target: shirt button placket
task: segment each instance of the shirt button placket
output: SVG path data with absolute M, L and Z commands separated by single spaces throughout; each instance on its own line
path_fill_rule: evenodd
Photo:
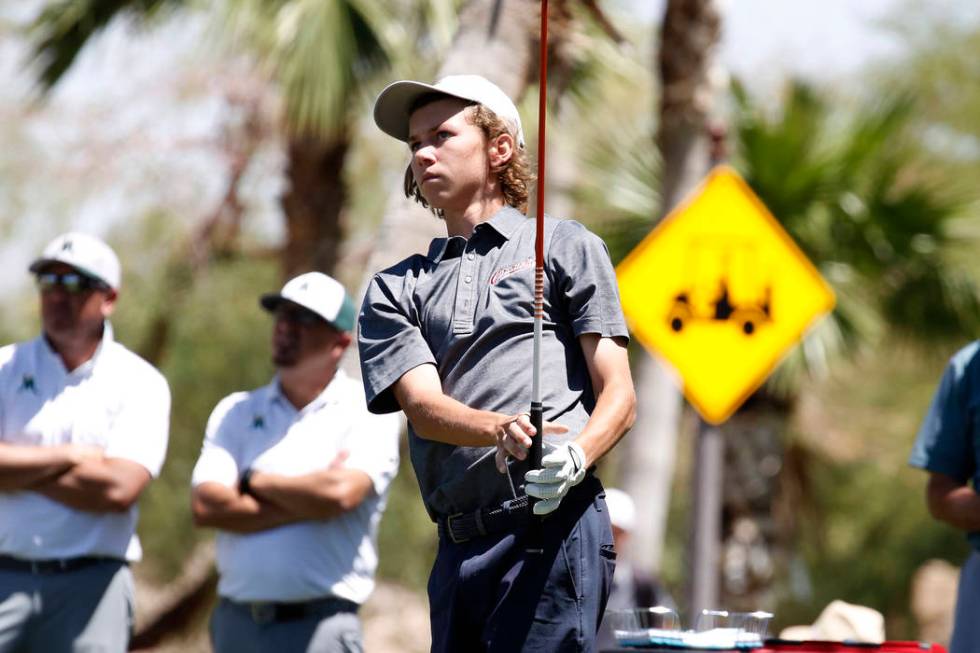
M 473 320 L 475 277 L 475 255 L 471 252 L 467 252 L 461 257 L 460 272 L 461 282 L 457 286 L 457 295 L 455 305 L 455 315 L 453 327 L 454 334 L 468 333 L 472 330 Z

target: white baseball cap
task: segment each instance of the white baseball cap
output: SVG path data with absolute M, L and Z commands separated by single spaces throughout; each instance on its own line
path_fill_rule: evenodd
M 615 526 L 625 531 L 632 531 L 635 524 L 635 504 L 631 497 L 624 491 L 614 488 L 606 488 L 605 493 L 605 499 L 607 506 L 611 523 Z
M 383 89 L 375 101 L 374 110 L 374 120 L 381 130 L 399 140 L 407 141 L 409 137 L 409 120 L 413 106 L 420 97 L 432 93 L 441 94 L 478 103 L 486 107 L 509 124 L 519 147 L 525 148 L 525 139 L 518 110 L 511 99 L 499 87 L 482 76 L 469 74 L 445 76 L 433 85 L 409 80 L 404 80 L 393 82 Z
M 114 290 L 118 290 L 121 282 L 121 268 L 119 260 L 115 253 L 105 242 L 91 235 L 77 232 L 69 232 L 54 239 L 45 248 L 41 256 L 30 264 L 29 271 L 36 274 L 46 266 L 57 263 L 64 263 L 87 275 L 105 283 Z
M 260 305 L 268 311 L 274 311 L 283 300 L 289 301 L 309 310 L 318 315 L 340 331 L 350 331 L 354 328 L 355 312 L 352 300 L 338 281 L 321 272 L 310 272 L 298 276 L 288 281 L 279 293 L 267 293 L 260 298 Z

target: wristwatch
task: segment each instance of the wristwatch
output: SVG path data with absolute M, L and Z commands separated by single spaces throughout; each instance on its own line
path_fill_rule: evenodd
M 241 495 L 252 495 L 250 481 L 253 474 L 253 469 L 250 467 L 246 467 L 243 471 L 239 479 L 238 486 L 238 490 Z

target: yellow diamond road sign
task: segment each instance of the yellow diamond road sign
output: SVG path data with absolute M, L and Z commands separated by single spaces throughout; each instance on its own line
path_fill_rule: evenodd
M 683 381 L 686 396 L 708 422 L 724 422 L 765 379 L 783 356 L 814 321 L 834 307 L 834 292 L 749 187 L 732 169 L 724 166 L 715 168 L 699 189 L 655 228 L 616 268 L 623 307 L 635 336 L 646 347 L 657 352 L 677 369 Z

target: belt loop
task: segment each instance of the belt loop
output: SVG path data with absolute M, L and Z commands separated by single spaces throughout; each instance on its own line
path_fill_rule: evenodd
M 477 531 L 482 536 L 488 535 L 483 521 L 483 509 L 477 509 L 474 514 Z
M 449 535 L 451 541 L 455 544 L 461 544 L 469 540 L 466 538 L 457 538 L 453 526 L 453 520 L 462 517 L 464 513 L 456 513 L 447 517 L 446 522 L 446 529 Z

